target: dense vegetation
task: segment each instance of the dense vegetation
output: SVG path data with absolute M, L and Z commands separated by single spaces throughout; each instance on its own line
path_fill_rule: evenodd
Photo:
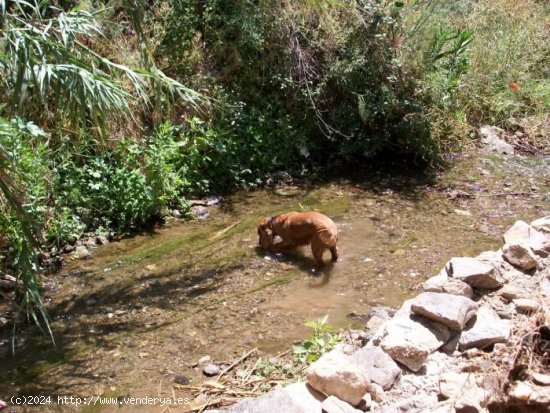
M 37 253 L 47 243 L 59 246 L 74 242 L 85 231 L 120 231 L 135 228 L 173 208 L 187 210 L 186 198 L 192 195 L 260 185 L 268 173 L 283 169 L 299 177 L 324 168 L 358 165 L 383 153 L 404 156 L 434 166 L 468 137 L 468 125 L 488 122 L 504 125 L 513 118 L 546 115 L 550 107 L 548 62 L 550 17 L 547 2 L 500 0 L 494 2 L 419 0 L 415 1 L 317 0 L 286 1 L 248 0 L 131 0 L 43 1 L 0 0 L 0 200 L 0 234 L 4 271 L 14 273 L 24 283 L 17 297 L 21 316 L 28 314 L 38 323 L 37 308 L 46 320 L 40 296 Z

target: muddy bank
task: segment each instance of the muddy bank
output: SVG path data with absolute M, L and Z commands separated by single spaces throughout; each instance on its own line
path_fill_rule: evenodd
M 550 213 L 549 188 L 545 183 L 550 165 L 547 159 L 497 156 L 480 159 L 474 157 L 461 159 L 456 166 L 428 183 L 409 176 L 375 176 L 363 181 L 340 181 L 320 186 L 302 187 L 290 194 L 265 191 L 236 194 L 211 209 L 211 218 L 192 222 L 173 221 L 155 232 L 111 243 L 96 250 L 90 260 L 71 262 L 46 283 L 48 308 L 52 317 L 56 349 L 31 329 L 18 337 L 16 358 L 11 357 L 9 323 L 1 329 L 2 401 L 15 394 L 108 395 L 120 396 L 189 395 L 175 384 L 176 376 L 198 384 L 204 379 L 196 361 L 206 354 L 223 367 L 254 346 L 266 355 L 279 353 L 310 333 L 302 323 L 329 314 L 329 323 L 336 328 L 362 327 L 364 321 L 347 317 L 350 313 L 367 314 L 374 305 L 395 307 L 415 293 L 425 279 L 435 274 L 451 256 L 474 255 L 500 246 L 500 236 L 516 217 L 528 220 Z M 305 249 L 291 256 L 274 256 L 257 249 L 256 225 L 258 218 L 284 211 L 317 208 L 333 218 L 341 230 L 341 257 L 337 264 L 322 274 L 314 273 L 310 250 Z M 82 410 L 74 406 L 63 409 Z M 10 313 L 2 315 L 9 321 Z M 29 406 L 19 409 L 34 410 Z

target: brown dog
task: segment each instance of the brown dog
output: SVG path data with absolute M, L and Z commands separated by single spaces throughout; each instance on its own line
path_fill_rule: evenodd
M 262 218 L 258 226 L 259 243 L 265 249 L 272 249 L 283 250 L 292 248 L 303 245 L 311 244 L 312 253 L 318 265 L 323 267 L 323 253 L 329 248 L 332 257 L 332 261 L 337 261 L 338 257 L 337 240 L 338 242 L 338 234 L 336 226 L 332 220 L 324 214 L 313 211 L 307 212 L 291 212 L 271 217 Z M 281 238 L 281 242 L 275 242 L 276 235 Z

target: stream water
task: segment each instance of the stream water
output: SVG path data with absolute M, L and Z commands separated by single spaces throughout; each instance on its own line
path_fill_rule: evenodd
M 96 250 L 91 260 L 71 262 L 46 282 L 46 295 L 56 342 L 55 348 L 32 329 L 18 336 L 16 357 L 12 356 L 8 341 L 12 330 L 2 329 L 0 399 L 23 394 L 91 396 L 96 395 L 154 396 L 173 393 L 174 375 L 184 375 L 194 382 L 201 380 L 200 372 L 193 367 L 201 356 L 210 355 L 215 362 L 231 361 L 247 349 L 257 347 L 267 355 L 279 353 L 310 334 L 303 322 L 329 315 L 328 323 L 335 328 L 362 327 L 372 306 L 398 307 L 404 299 L 414 295 L 421 282 L 438 272 L 452 256 L 471 256 L 501 246 L 501 233 L 516 219 L 528 220 L 550 214 L 549 160 L 544 158 L 502 157 L 479 158 L 471 157 L 458 161 L 455 167 L 429 180 L 412 176 L 375 174 L 364 180 L 343 180 L 280 191 L 241 192 L 225 198 L 221 204 L 209 209 L 211 216 L 205 220 L 172 221 L 153 232 L 119 240 Z M 316 272 L 309 247 L 285 256 L 266 253 L 257 246 L 256 226 L 259 218 L 286 211 L 317 209 L 332 217 L 340 230 L 340 261 Z M 89 407 L 22 406 L 16 411 L 88 411 Z

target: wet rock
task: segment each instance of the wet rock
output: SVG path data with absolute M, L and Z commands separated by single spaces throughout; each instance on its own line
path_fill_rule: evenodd
M 429 321 L 421 317 L 411 314 L 411 306 L 412 300 L 407 300 L 396 314 L 396 315 L 381 328 L 380 337 L 374 337 L 371 341 L 375 344 L 380 343 L 381 348 L 395 360 L 403 364 L 413 371 L 418 371 L 423 365 L 430 353 L 441 347 L 451 336 L 449 329 L 443 325 Z
M 365 371 L 356 366 L 350 357 L 338 351 L 332 351 L 324 355 L 307 369 L 306 375 L 308 384 L 317 391 L 329 395 L 333 395 L 355 406 L 360 402 L 364 394 L 367 392 L 370 381 Z
M 323 413 L 361 413 L 361 410 L 356 409 L 348 403 L 343 401 L 338 398 L 334 396 L 330 396 L 322 402 L 321 407 Z
M 493 153 L 508 155 L 513 155 L 515 151 L 514 150 L 513 146 L 508 143 L 504 140 L 505 132 L 504 130 L 494 126 L 484 125 L 479 130 L 481 141 L 486 151 Z
M 426 292 L 446 293 L 456 295 L 463 296 L 469 298 L 473 297 L 474 292 L 471 286 L 461 280 L 449 277 L 446 273 L 446 271 L 425 281 L 422 286 L 422 290 Z
M 425 292 L 416 297 L 411 304 L 411 311 L 416 314 L 422 315 L 434 321 L 441 323 L 454 330 L 462 330 L 467 321 L 477 312 L 477 304 L 468 298 L 460 296 L 445 293 Z
M 401 370 L 389 355 L 387 354 L 378 347 L 364 347 L 352 354 L 352 361 L 366 371 L 370 381 L 379 385 L 385 390 L 390 389 L 401 374 Z
M 204 365 L 202 369 L 204 375 L 208 376 L 209 377 L 215 376 L 219 374 L 221 370 L 220 366 L 219 366 L 215 364 L 209 363 L 205 365 Z
M 476 259 L 468 257 L 453 257 L 448 263 L 446 267 L 449 276 L 467 283 L 474 288 L 481 288 L 490 289 L 499 287 L 503 284 L 503 280 L 498 271 L 493 266 Z
M 523 241 L 532 249 L 534 253 L 542 257 L 547 257 L 550 252 L 550 237 L 538 231 L 524 221 L 516 221 L 514 224 L 503 236 L 505 244 L 516 244 Z
M 459 350 L 466 350 L 474 347 L 482 349 L 496 343 L 507 342 L 510 335 L 510 322 L 507 320 L 501 320 L 493 309 L 487 306 L 483 306 L 478 309 L 473 325 L 462 332 L 459 342 Z
M 86 246 L 82 245 L 80 245 L 76 247 L 76 249 L 72 252 L 71 257 L 74 259 L 87 259 L 91 258 L 91 254 Z
M 242 400 L 227 411 L 234 413 L 257 413 L 274 412 L 297 413 L 321 413 L 321 402 L 325 397 L 304 383 L 295 383 L 283 388 L 279 387 L 260 397 Z
M 182 216 L 181 212 L 177 209 L 174 209 L 170 211 L 171 216 L 177 219 L 181 219 L 182 217 Z

